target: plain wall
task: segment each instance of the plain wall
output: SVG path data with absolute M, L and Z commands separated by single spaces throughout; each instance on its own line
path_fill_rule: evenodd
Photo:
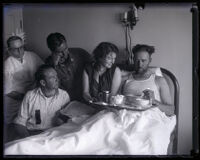
M 188 3 L 189 4 L 152 4 L 146 4 L 146 5 L 144 10 L 139 10 L 138 14 L 140 19 L 134 28 L 131 32 L 132 41 L 132 45 L 139 43 L 154 45 L 156 50 L 153 56 L 152 65 L 166 68 L 176 75 L 180 85 L 180 100 L 179 125 L 178 146 L 179 154 L 190 154 L 190 150 L 192 149 L 192 14 L 190 11 L 192 5 Z M 46 38 L 49 33 L 54 32 L 59 32 L 65 35 L 67 39 L 69 47 L 80 47 L 91 53 L 98 43 L 102 41 L 109 41 L 115 43 L 119 48 L 122 55 L 125 50 L 125 38 L 124 29 L 120 21 L 119 14 L 129 10 L 130 4 L 89 4 L 45 5 L 38 6 L 24 6 L 23 11 L 24 30 L 27 36 L 27 49 L 34 51 L 44 59 L 50 54 L 46 44 Z

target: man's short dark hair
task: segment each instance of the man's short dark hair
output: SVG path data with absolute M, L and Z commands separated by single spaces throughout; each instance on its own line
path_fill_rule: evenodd
M 66 40 L 64 36 L 65 35 L 63 35 L 60 33 L 59 33 L 55 32 L 57 33 L 52 33 L 48 35 L 47 40 L 47 44 L 48 48 L 52 51 L 55 51 L 55 48 L 60 46 L 63 42 L 66 42 Z
M 143 44 L 138 44 L 132 48 L 132 52 L 134 55 L 138 52 L 144 51 L 148 52 L 150 56 L 155 52 L 155 50 L 154 46 L 151 46 Z
M 119 52 L 119 51 L 116 45 L 113 44 L 109 42 L 102 42 L 94 49 L 93 54 L 96 61 L 97 61 L 101 58 L 106 57 L 106 55 L 107 55 L 111 52 L 115 52 L 117 55 Z
M 44 72 L 49 69 L 52 68 L 54 68 L 50 65 L 44 64 L 40 66 L 37 70 L 35 74 L 35 78 L 37 86 L 39 87 L 40 85 L 40 80 L 44 80 L 45 78 Z
M 23 41 L 21 37 L 17 36 L 12 36 L 8 38 L 7 42 L 7 46 L 10 47 L 10 42 L 12 41 L 19 40 Z

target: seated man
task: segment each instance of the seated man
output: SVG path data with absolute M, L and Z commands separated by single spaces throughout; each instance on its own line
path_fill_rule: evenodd
M 14 127 L 19 138 L 22 138 L 30 135 L 39 133 L 45 130 L 54 126 L 62 123 L 62 120 L 58 118 L 59 116 L 59 110 L 67 104 L 70 100 L 69 96 L 67 92 L 63 90 L 58 88 L 59 83 L 57 75 L 55 69 L 50 66 L 46 65 L 42 65 L 38 70 L 36 73 L 36 78 L 38 87 L 32 90 L 27 92 L 24 98 L 19 111 L 18 115 L 14 121 L 15 124 Z
M 60 33 L 52 33 L 48 35 L 47 40 L 47 44 L 52 54 L 48 57 L 47 58 L 45 62 L 48 64 L 53 66 L 57 72 L 60 83 L 60 88 L 67 91 L 69 94 L 71 100 L 82 100 L 82 75 L 85 64 L 89 63 L 92 61 L 92 57 L 87 52 L 82 49 L 78 48 L 68 48 L 67 42 L 64 36 Z
M 44 62 L 35 53 L 27 51 L 24 51 L 24 43 L 22 39 L 18 36 L 11 36 L 7 41 L 9 57 L 5 60 L 4 65 L 4 105 L 6 116 L 4 121 L 8 124 L 12 123 L 13 120 L 16 116 L 21 102 L 25 93 L 29 90 L 34 88 L 34 75 L 37 69 Z
M 150 97 L 148 98 L 152 99 L 152 104 L 157 106 L 161 111 L 165 112 L 166 115 L 173 115 L 174 113 L 174 107 L 170 93 L 169 87 L 166 81 L 163 77 L 157 76 L 155 75 L 149 67 L 152 58 L 151 57 L 152 53 L 154 53 L 154 46 L 142 45 L 137 44 L 132 50 L 132 51 L 134 55 L 134 71 L 130 74 L 128 78 L 125 82 L 123 86 L 123 94 L 126 95 L 140 95 L 144 92 L 145 96 Z

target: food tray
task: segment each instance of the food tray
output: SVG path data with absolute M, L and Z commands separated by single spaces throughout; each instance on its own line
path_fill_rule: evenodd
M 148 105 L 144 107 L 140 106 L 136 106 L 135 104 L 135 106 L 131 105 L 131 106 L 126 104 L 118 105 L 109 104 L 104 102 L 90 102 L 91 105 L 95 107 L 101 107 L 102 109 L 111 108 L 119 110 L 124 109 L 135 111 L 144 111 L 154 107 L 155 106 Z

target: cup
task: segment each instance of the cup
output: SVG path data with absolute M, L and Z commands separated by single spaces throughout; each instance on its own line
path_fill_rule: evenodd
M 109 91 L 103 91 L 98 94 L 99 100 L 104 102 L 109 103 L 109 99 L 110 93 Z

